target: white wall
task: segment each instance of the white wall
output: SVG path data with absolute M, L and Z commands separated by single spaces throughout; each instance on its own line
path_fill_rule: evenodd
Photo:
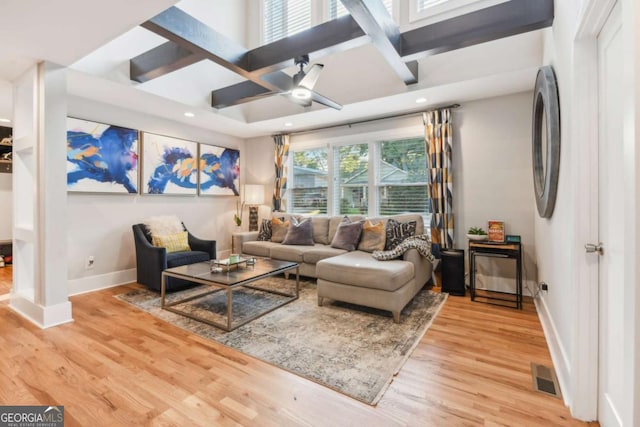
M 453 149 L 454 175 L 454 207 L 457 232 L 455 238 L 456 246 L 463 249 L 467 247 L 466 232 L 470 227 L 481 227 L 487 230 L 487 220 L 504 220 L 506 233 L 520 235 L 524 254 L 523 270 L 525 283 L 533 292 L 536 278 L 534 231 L 533 225 L 535 208 L 531 161 L 531 138 L 532 92 L 517 94 L 465 103 L 454 114 L 454 145 Z M 513 291 L 515 280 L 514 261 L 477 257 L 477 267 L 476 286 L 501 291 Z M 532 75 L 532 86 L 536 79 Z
M 454 208 L 456 225 L 455 244 L 457 248 L 467 248 L 466 230 L 472 226 L 481 226 L 486 229 L 487 221 L 491 219 L 505 220 L 507 234 L 521 234 L 524 252 L 526 279 L 530 288 L 536 283 L 536 275 L 533 221 L 535 209 L 531 164 L 531 128 L 532 92 L 516 94 L 465 103 L 462 107 L 453 111 L 454 146 L 453 153 Z M 424 135 L 421 116 L 413 116 L 342 127 L 291 136 L 291 145 L 336 142 L 348 140 L 364 142 L 376 139 Z M 267 184 L 271 190 L 274 178 L 273 143 L 270 137 L 247 139 L 247 172 L 258 181 Z M 514 261 L 478 259 L 479 283 L 498 290 L 513 290 L 515 281 Z M 532 86 L 536 79 L 532 75 Z
M 216 240 L 218 253 L 231 249 L 231 233 L 234 227 L 233 220 L 237 198 L 232 196 L 217 197 L 132 195 L 99 195 L 68 193 L 67 239 L 68 249 L 68 273 L 71 294 L 127 282 L 135 281 L 135 253 L 131 226 L 149 216 L 175 214 L 181 219 L 192 233 L 200 238 Z M 233 148 L 241 149 L 241 172 L 246 164 L 243 140 L 237 138 L 127 110 L 121 107 L 98 103 L 76 97 L 69 97 L 68 116 L 138 129 L 179 138 Z M 87 256 L 95 256 L 95 266 L 92 270 L 84 268 Z
M 598 332 L 598 260 L 584 251 L 584 243 L 598 242 L 597 215 L 597 67 L 596 37 L 614 2 L 603 2 L 596 0 L 564 0 L 555 2 L 555 17 L 552 29 L 545 32 L 544 63 L 553 65 L 557 77 L 560 96 L 561 136 L 561 154 L 559 184 L 555 210 L 551 219 L 535 218 L 535 233 L 539 280 L 549 283 L 549 291 L 538 300 L 538 309 L 561 385 L 563 396 L 574 417 L 589 420 L 597 418 Z M 638 281 L 638 215 L 640 156 L 638 146 L 640 123 L 640 92 L 639 88 L 640 48 L 637 41 L 640 18 L 640 8 L 636 0 L 621 0 L 625 56 L 623 65 L 625 93 L 624 140 L 625 160 L 623 167 L 625 199 L 620 201 L 620 216 L 618 220 L 623 222 L 627 237 L 623 254 L 624 274 L 623 284 L 626 304 L 620 308 L 625 320 L 625 328 L 621 331 L 625 363 L 624 370 L 629 373 L 627 382 L 620 385 L 626 400 L 620 409 L 620 425 L 628 426 L 640 424 L 640 385 L 638 329 L 640 323 Z
M 13 230 L 13 202 L 12 179 L 12 174 L 8 173 L 0 173 L 0 240 L 11 240 L 13 235 L 12 228 Z

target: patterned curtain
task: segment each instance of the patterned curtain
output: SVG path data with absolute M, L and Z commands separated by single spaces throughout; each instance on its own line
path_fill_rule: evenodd
M 273 197 L 273 212 L 283 212 L 287 209 L 285 209 L 283 197 L 286 191 L 287 171 L 286 167 L 289 150 L 289 135 L 273 135 L 275 146 L 275 181 Z
M 452 164 L 452 136 L 451 113 L 449 109 L 441 109 L 423 113 L 423 119 L 425 126 L 425 139 L 427 154 L 427 167 L 429 172 L 428 193 L 432 215 L 431 224 L 431 236 L 434 255 L 439 253 L 441 248 L 452 248 L 454 236 L 454 216 L 452 206 L 453 195 L 452 174 L 451 168 Z

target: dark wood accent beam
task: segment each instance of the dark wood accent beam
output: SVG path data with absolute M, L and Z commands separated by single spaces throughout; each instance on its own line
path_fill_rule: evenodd
M 401 46 L 402 41 L 400 31 L 398 26 L 389 14 L 381 0 L 341 0 L 342 3 L 361 28 L 369 35 L 374 45 L 395 72 L 407 85 L 417 83 L 418 79 L 417 74 L 418 63 L 414 61 L 411 65 L 405 63 L 400 56 Z
M 351 16 L 345 16 L 338 19 L 323 23 L 291 36 L 251 50 L 247 54 L 247 70 L 260 75 L 282 69 L 293 65 L 293 60 L 296 56 L 307 55 L 323 56 L 331 53 L 343 51 L 369 43 L 370 39 Z
M 272 92 L 265 88 L 250 81 L 245 81 L 217 90 L 211 91 L 211 106 L 218 109 L 249 102 L 264 96 Z
M 247 49 L 178 8 L 174 6 L 168 9 L 142 24 L 143 27 L 163 37 L 185 49 L 214 62 L 246 78 L 256 84 L 264 87 L 272 91 L 279 91 L 285 89 L 263 80 L 257 75 L 251 73 L 246 70 L 247 56 Z
M 500 4 L 402 33 L 401 56 L 406 60 L 414 60 L 431 55 L 466 47 L 551 26 L 554 18 L 554 9 L 553 0 L 512 0 Z
M 196 63 L 204 59 L 204 56 L 197 54 L 172 42 L 166 42 L 159 46 L 133 58 L 130 61 L 130 79 L 142 83 Z
M 212 91 L 211 96 L 211 105 L 215 108 L 222 108 L 245 103 L 265 96 L 270 93 L 275 94 L 275 92 L 270 91 L 262 86 L 258 85 L 251 81 L 246 81 L 230 86 Z M 280 92 L 292 90 L 293 86 L 293 82 L 291 77 L 283 72 L 279 71 L 261 76 L 262 80 L 274 86 L 281 88 Z

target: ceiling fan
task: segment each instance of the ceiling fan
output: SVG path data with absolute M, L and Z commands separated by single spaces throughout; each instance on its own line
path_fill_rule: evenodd
M 334 101 L 314 91 L 312 91 L 324 66 L 323 64 L 313 64 L 305 73 L 304 68 L 309 62 L 309 55 L 302 55 L 294 58 L 295 65 L 299 67 L 299 71 L 293 76 L 293 86 L 291 90 L 280 92 L 278 94 L 288 95 L 290 99 L 300 105 L 307 107 L 314 102 L 339 110 L 343 107 Z

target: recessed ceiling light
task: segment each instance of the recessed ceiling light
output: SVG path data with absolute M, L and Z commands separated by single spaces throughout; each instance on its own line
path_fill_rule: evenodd
M 192 112 L 186 112 L 185 111 L 184 116 L 191 118 L 195 116 L 196 115 Z
M 417 98 L 415 102 L 419 104 L 424 103 L 428 102 L 427 101 L 427 99 L 423 97 L 419 97 L 421 98 Z
M 284 123 L 284 126 L 287 127 L 292 127 L 293 125 L 293 123 L 289 122 Z
M 0 122 L 5 123 L 10 123 L 11 121 L 10 119 L 4 118 L 0 118 Z

